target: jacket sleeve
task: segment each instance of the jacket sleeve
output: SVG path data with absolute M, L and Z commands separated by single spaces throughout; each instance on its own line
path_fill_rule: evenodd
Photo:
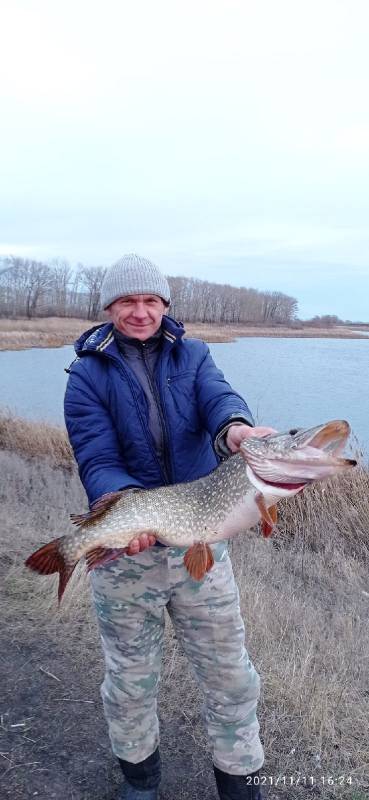
M 109 413 L 103 403 L 83 363 L 79 362 L 72 370 L 68 381 L 64 403 L 65 421 L 69 438 L 78 466 L 80 477 L 87 494 L 90 505 L 103 494 L 131 487 L 144 487 L 140 482 L 129 474 L 125 468 L 122 454 L 116 432 Z
M 230 385 L 225 379 L 221 370 L 217 368 L 206 345 L 206 352 L 198 368 L 196 382 L 197 400 L 204 425 L 210 434 L 214 444 L 218 437 L 224 433 L 233 422 L 239 422 L 254 426 L 254 420 L 246 402 Z

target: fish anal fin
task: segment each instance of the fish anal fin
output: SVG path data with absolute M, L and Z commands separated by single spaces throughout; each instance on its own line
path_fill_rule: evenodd
M 61 538 L 54 540 L 43 546 L 29 556 L 25 563 L 28 568 L 42 575 L 50 575 L 59 572 L 58 600 L 60 604 L 63 595 L 68 582 L 75 568 L 77 562 L 72 564 L 68 564 L 59 548 Z
M 85 557 L 87 565 L 87 571 L 89 572 L 98 567 L 104 565 L 109 562 L 117 558 L 126 553 L 126 548 L 108 548 L 101 546 L 97 546 L 86 553 Z
M 276 504 L 268 508 L 265 502 L 265 500 L 262 494 L 258 493 L 255 497 L 255 501 L 257 505 L 260 512 L 261 518 L 261 528 L 263 536 L 267 538 L 272 534 L 276 527 L 278 516 L 278 512 Z
M 123 491 L 119 491 L 115 492 L 111 492 L 104 495 L 94 503 L 88 512 L 80 514 L 71 514 L 70 518 L 73 524 L 77 525 L 81 528 L 86 527 L 97 519 L 105 514 L 110 508 L 116 504 L 123 494 Z
M 202 580 L 206 573 L 210 571 L 214 563 L 214 559 L 212 551 L 209 545 L 206 543 L 199 542 L 192 545 L 185 554 L 184 559 L 184 563 L 190 575 L 193 579 L 198 581 Z

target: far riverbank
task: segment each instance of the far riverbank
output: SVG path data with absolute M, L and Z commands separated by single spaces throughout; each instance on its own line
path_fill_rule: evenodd
M 16 319 L 4 318 L 0 319 L 0 351 L 7 350 L 21 350 L 31 348 L 46 348 L 61 347 L 73 343 L 82 332 L 97 324 L 84 319 L 56 317 L 30 319 Z M 327 328 L 305 327 L 270 326 L 237 324 L 223 325 L 208 323 L 185 323 L 187 336 L 202 339 L 210 343 L 225 342 L 231 342 L 241 337 L 313 338 L 339 338 L 360 339 L 369 337 L 369 325 L 359 327 L 362 333 L 357 331 L 357 325 L 350 328 L 343 326 L 336 326 Z

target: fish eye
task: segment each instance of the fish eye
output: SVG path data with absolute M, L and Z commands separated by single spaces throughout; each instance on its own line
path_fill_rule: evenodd
M 290 430 L 289 429 L 289 434 L 293 436 L 297 433 L 299 429 L 295 428 Z

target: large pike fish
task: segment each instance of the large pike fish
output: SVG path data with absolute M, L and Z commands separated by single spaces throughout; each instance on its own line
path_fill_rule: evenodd
M 309 429 L 300 429 L 268 435 L 261 438 L 250 437 L 241 444 L 240 452 L 230 457 L 207 476 L 194 481 L 145 490 L 141 489 L 130 489 L 110 494 L 97 501 L 89 513 L 70 516 L 78 530 L 54 540 L 40 548 L 27 558 L 26 565 L 40 574 L 59 573 L 59 603 L 74 568 L 81 558 L 85 556 L 88 572 L 122 554 L 132 539 L 143 533 L 154 533 L 158 541 L 168 546 L 187 547 L 184 560 L 187 570 L 194 579 L 201 580 L 214 563 L 210 544 L 246 531 L 261 520 L 263 535 L 268 536 L 274 529 L 277 517 L 276 504 L 280 499 L 294 496 L 310 483 L 328 478 L 354 466 L 356 461 L 341 456 L 350 431 L 348 422 L 337 420 Z

